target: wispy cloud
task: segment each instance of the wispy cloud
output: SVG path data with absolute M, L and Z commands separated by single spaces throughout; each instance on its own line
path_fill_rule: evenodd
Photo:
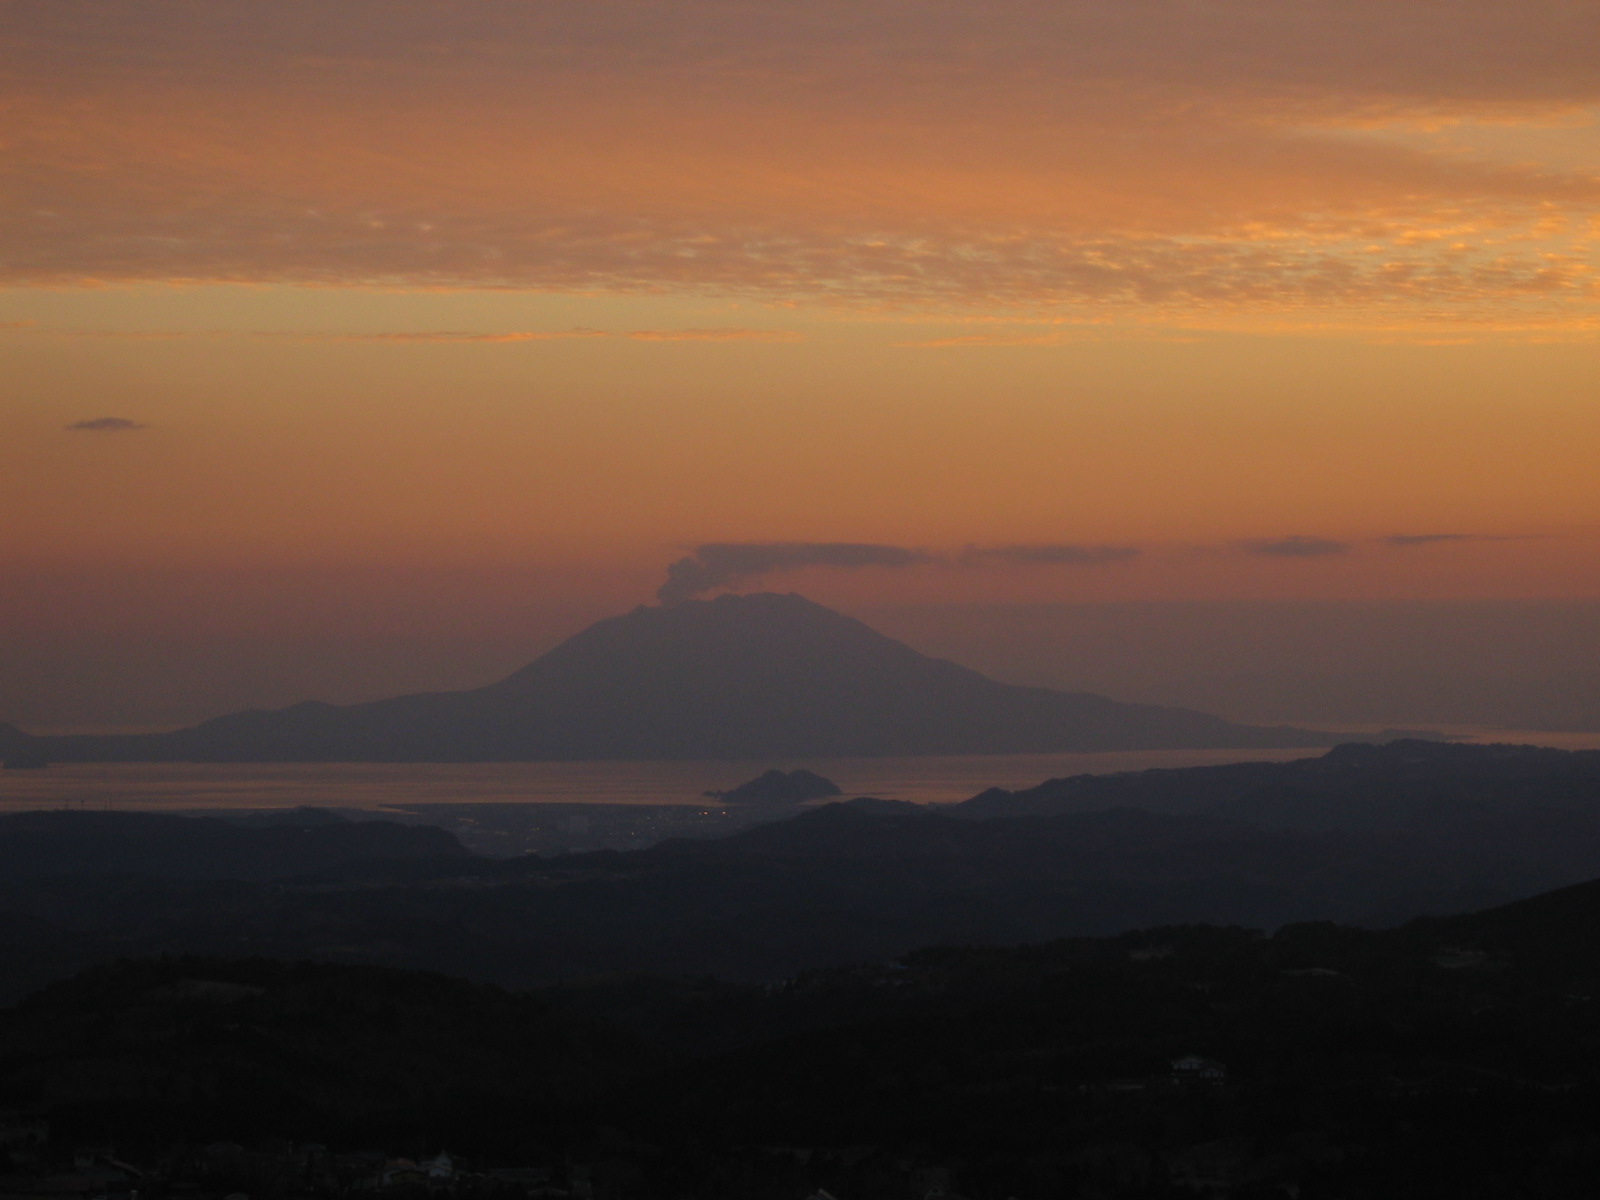
M 1525 0 L 1511 22 L 1502 0 L 1410 5 L 1367 0 L 1126 4 L 1125 0 L 944 0 L 931 6 L 872 0 L 760 5 L 694 0 L 663 6 L 599 0 L 577 7 L 462 0 L 445 15 L 425 0 L 235 5 L 213 21 L 180 4 L 155 13 L 80 0 L 12 0 L 18 33 L 0 48 L 0 101 L 21 130 L 0 167 L 4 283 L 154 280 L 725 294 L 862 306 L 1073 308 L 1097 312 L 1287 314 L 1393 327 L 1396 313 L 1476 320 L 1488 308 L 1557 330 L 1595 317 L 1594 235 L 1600 180 L 1582 153 L 1527 154 L 1506 136 L 1464 143 L 1453 130 L 1578 127 L 1600 99 L 1600 25 L 1587 3 Z M 1026 338 L 934 339 L 927 346 L 1040 344 Z
M 747 341 L 770 342 L 796 342 L 804 340 L 804 335 L 795 331 L 731 328 L 636 330 L 617 335 L 631 340 L 670 342 L 728 342 Z
M 950 336 L 893 343 L 898 348 L 926 349 L 1049 346 L 1061 345 L 1069 340 L 1068 335 L 1057 333 L 1047 334 L 983 334 Z
M 1098 566 L 1127 561 L 1141 554 L 1140 547 L 1129 545 L 1093 545 L 1064 543 L 1060 544 L 1027 544 L 968 548 L 961 556 L 961 561 L 974 564 L 1040 565 L 1052 566 Z
M 914 547 L 868 543 L 767 542 L 766 543 L 708 543 L 668 566 L 668 578 L 657 593 L 663 603 L 676 603 L 720 588 L 738 586 L 781 571 L 815 567 L 846 569 L 877 568 L 899 569 L 923 566 L 969 567 L 1040 566 L 1092 567 L 1130 560 L 1141 552 L 1137 546 L 1058 543 L 977 546 L 946 552 Z
M 1397 548 L 1409 548 L 1444 543 L 1521 541 L 1535 535 L 1500 535 L 1461 533 L 1429 533 L 1427 534 L 1394 534 L 1381 539 L 1382 544 Z
M 254 333 L 247 336 L 284 338 L 292 340 L 361 342 L 481 343 L 496 344 L 609 338 L 649 342 L 789 342 L 803 340 L 803 334 L 782 330 L 718 327 L 672 329 L 611 331 L 585 328 L 557 331 L 467 332 L 457 331 L 421 331 L 386 333 Z
M 327 332 L 249 331 L 236 336 L 311 342 L 418 343 L 457 343 L 506 344 L 561 340 L 577 340 L 617 336 L 606 331 L 593 329 L 572 329 L 560 331 L 524 331 L 500 332 L 432 331 L 372 332 Z M 229 336 L 224 331 L 214 336 Z
M 733 586 L 782 570 L 810 567 L 856 569 L 868 567 L 904 568 L 937 561 L 936 556 L 920 549 L 882 544 L 777 542 L 769 543 L 715 543 L 698 546 L 692 554 L 669 564 L 667 580 L 657 592 L 662 603 L 677 603 L 719 588 Z
M 1402 548 L 1422 546 L 1439 543 L 1481 540 L 1479 535 L 1452 533 L 1434 533 L 1430 534 L 1398 534 L 1388 536 L 1382 539 L 1383 543 L 1390 546 Z
M 129 418 L 113 416 L 112 415 L 78 421 L 64 427 L 70 431 L 98 433 L 112 433 L 136 431 L 150 428 L 146 424 Z
M 1249 553 L 1268 557 L 1293 559 L 1326 557 L 1346 554 L 1353 548 L 1350 542 L 1311 536 L 1293 535 L 1276 539 L 1253 539 L 1238 544 Z
M 585 328 L 563 330 L 490 332 L 447 330 L 400 331 L 390 332 L 232 330 L 129 330 L 37 327 L 31 323 L 19 323 L 34 332 L 49 336 L 141 340 L 167 340 L 191 337 L 242 338 L 307 342 L 418 344 L 512 344 L 570 340 L 615 339 L 649 342 L 794 342 L 804 340 L 804 335 L 795 331 L 729 327 L 613 331 Z

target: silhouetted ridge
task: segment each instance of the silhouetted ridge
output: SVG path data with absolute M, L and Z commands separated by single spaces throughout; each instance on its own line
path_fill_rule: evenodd
M 1068 814 L 1127 807 L 1172 813 L 1202 812 L 1263 827 L 1368 829 L 1434 826 L 1453 833 L 1470 822 L 1514 815 L 1522 820 L 1537 812 L 1586 811 L 1600 790 L 1600 751 L 1573 752 L 1532 746 L 1454 744 L 1412 739 L 1385 744 L 1345 743 L 1316 758 L 1070 777 L 1050 780 L 1027 790 L 990 789 L 948 810 L 952 815 L 972 819 Z
M 773 982 L 810 968 L 883 959 L 928 944 L 992 945 L 1200 921 L 1268 928 L 1311 919 L 1383 924 L 1483 907 L 1594 879 L 1600 859 L 1600 754 L 1411 744 L 1278 764 L 1248 764 L 1063 780 L 1037 790 L 1042 812 L 974 820 L 972 809 L 847 800 L 718 839 L 672 839 L 642 850 L 492 860 L 467 854 L 443 831 L 292 813 L 246 825 L 157 814 L 67 812 L 0 817 L 0 1003 L 51 977 L 109 957 L 172 951 L 273 954 L 425 966 L 515 985 L 639 970 Z M 1581 895 L 1562 898 L 1561 927 L 1577 938 L 1593 927 Z M 1502 954 L 1488 934 L 1465 930 L 1446 937 L 1469 951 Z
M 241 712 L 169 734 L 126 737 L 40 738 L 32 741 L 57 760 L 332 761 L 485 761 L 743 758 L 1002 753 L 1214 747 L 1326 746 L 1338 738 L 1297 729 L 1242 726 L 1190 710 L 1120 703 L 1100 696 L 1002 684 L 951 662 L 925 656 L 855 620 L 794 595 L 759 594 L 647 607 L 595 624 L 498 683 L 470 691 L 419 694 L 348 707 L 307 702 L 276 711 Z

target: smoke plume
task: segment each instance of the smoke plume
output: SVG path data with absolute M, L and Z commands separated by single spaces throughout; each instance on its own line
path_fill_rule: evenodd
M 936 561 L 935 556 L 918 549 L 888 545 L 848 543 L 717 543 L 702 545 L 690 555 L 669 565 L 667 579 L 656 595 L 663 604 L 679 603 L 718 588 L 751 580 L 778 570 L 815 566 L 843 568 L 881 567 L 902 568 Z

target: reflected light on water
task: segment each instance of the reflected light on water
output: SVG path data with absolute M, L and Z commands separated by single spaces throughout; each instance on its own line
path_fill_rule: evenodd
M 847 796 L 870 795 L 926 803 L 956 803 L 993 786 L 1015 790 L 1069 775 L 1211 765 L 1244 761 L 1281 761 L 1317 755 L 1318 751 L 1213 749 L 1021 755 L 728 761 L 560 762 L 447 764 L 189 764 L 69 764 L 0 774 L 0 806 L 7 810 L 77 806 L 152 811 L 289 808 L 301 805 L 373 810 L 420 804 L 556 803 L 704 805 L 703 792 L 731 788 L 771 767 L 812 769 L 837 783 Z M 1568 734 L 1476 729 L 1450 731 L 1471 740 L 1531 743 L 1570 749 L 1600 749 L 1600 733 Z

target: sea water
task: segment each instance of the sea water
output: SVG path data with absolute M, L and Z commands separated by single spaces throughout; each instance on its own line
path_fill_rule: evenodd
M 1016 791 L 1056 777 L 1253 761 L 1281 761 L 1318 755 L 1319 749 L 1210 749 L 1014 755 L 601 762 L 333 764 L 60 764 L 40 770 L 0 772 L 0 811 L 63 807 L 108 808 L 128 811 L 253 810 L 306 806 L 362 810 L 406 809 L 416 805 L 527 803 L 627 805 L 706 805 L 705 792 L 729 789 L 771 768 L 808 768 L 836 782 L 846 796 L 869 795 L 931 804 L 957 803 L 993 786 Z M 1449 731 L 1472 740 L 1518 742 L 1576 748 L 1600 748 L 1600 733 L 1566 734 L 1474 729 Z

